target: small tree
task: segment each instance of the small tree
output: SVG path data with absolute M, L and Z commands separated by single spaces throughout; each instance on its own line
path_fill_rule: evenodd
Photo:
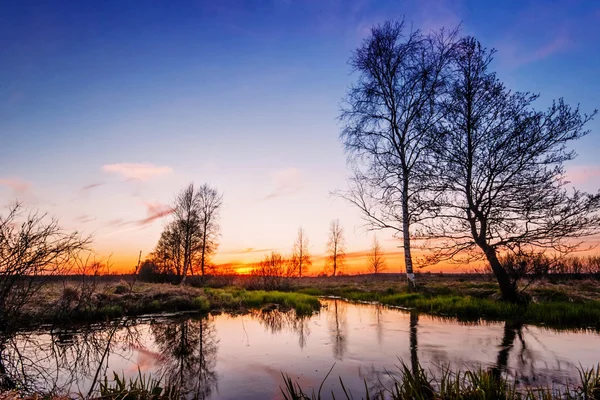
M 344 127 L 341 137 L 355 171 L 349 191 L 341 195 L 360 209 L 370 229 L 392 229 L 403 241 L 404 258 L 409 288 L 415 287 L 411 247 L 412 226 L 428 215 L 428 203 L 422 196 L 429 161 L 424 157 L 432 139 L 432 128 L 441 116 L 442 110 L 437 106 L 438 98 L 444 95 L 446 88 L 446 81 L 457 31 L 447 34 L 443 31 L 426 35 L 417 30 L 407 32 L 403 22 L 387 22 L 371 29 L 371 34 L 353 54 L 349 63 L 359 75 L 358 82 L 349 91 L 341 117 Z
M 327 259 L 327 265 L 331 271 L 331 275 L 334 276 L 343 268 L 345 259 L 345 241 L 343 228 L 340 225 L 339 218 L 331 222 L 327 247 L 328 258 Z
M 288 260 L 286 260 L 280 252 L 272 251 L 270 254 L 266 255 L 262 261 L 251 271 L 251 275 L 259 280 L 258 286 L 264 289 L 279 289 L 283 287 L 286 279 L 291 276 Z
M 600 194 L 589 194 L 574 190 L 568 193 L 564 173 L 564 162 L 574 159 L 575 153 L 567 150 L 567 144 L 586 135 L 585 124 L 595 115 L 581 115 L 578 108 L 573 109 L 560 100 L 553 103 L 546 112 L 533 110 L 532 105 L 539 96 L 509 91 L 489 69 L 494 52 L 484 49 L 475 38 L 464 38 L 458 47 L 450 96 L 443 104 L 445 116 L 437 127 L 438 139 L 432 153 L 435 158 L 432 163 L 437 169 L 437 187 L 433 197 L 437 208 L 436 219 L 429 224 L 428 235 L 432 240 L 435 261 L 446 258 L 485 257 L 496 277 L 504 299 L 513 302 L 519 301 L 517 282 L 519 274 L 511 275 L 510 270 L 520 270 L 513 265 L 503 265 L 500 256 L 505 253 L 514 253 L 518 256 L 548 249 L 559 252 L 567 252 L 576 248 L 583 237 L 597 233 L 600 228 Z
M 305 233 L 303 228 L 299 228 L 297 237 L 293 247 L 292 254 L 290 262 L 294 267 L 293 267 L 297 272 L 300 278 L 312 264 L 311 256 L 308 250 L 308 238 Z
M 375 234 L 373 241 L 370 251 L 369 258 L 369 271 L 374 274 L 378 274 L 386 269 L 386 265 L 383 256 L 383 251 L 379 243 L 377 236 Z
M 9 208 L 5 215 L 0 215 L 0 332 L 13 328 L 18 328 L 23 308 L 44 284 L 46 278 L 68 271 L 70 263 L 76 258 L 78 254 L 89 246 L 90 238 L 81 237 L 79 233 L 65 231 L 58 225 L 58 221 L 38 212 L 27 213 L 19 203 Z
M 192 272 L 193 262 L 202 247 L 202 224 L 200 218 L 200 195 L 199 191 L 195 189 L 193 184 L 189 184 L 188 187 L 181 191 L 177 196 L 175 200 L 174 213 L 175 217 L 174 228 L 180 232 L 181 257 L 182 263 L 182 275 L 181 284 L 185 283 L 187 275 Z
M 223 197 L 216 189 L 212 188 L 205 183 L 199 188 L 197 194 L 198 208 L 201 230 L 200 255 L 200 266 L 202 277 L 206 272 L 206 268 L 210 260 L 210 256 L 214 254 L 218 246 L 217 240 L 220 232 L 220 227 L 218 222 L 219 218 L 219 214 L 223 201 Z

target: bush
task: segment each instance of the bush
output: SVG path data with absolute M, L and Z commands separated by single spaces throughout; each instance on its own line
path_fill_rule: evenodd
M 114 293 L 117 294 L 125 294 L 130 292 L 130 288 L 128 284 L 126 282 L 122 281 L 118 283 L 114 290 Z
M 199 297 L 195 297 L 192 301 L 192 303 L 197 310 L 205 312 L 209 311 L 211 307 L 211 305 L 208 299 L 202 296 L 197 296 Z
M 66 286 L 63 290 L 63 292 L 61 298 L 64 303 L 70 304 L 70 303 L 79 301 L 79 291 L 75 288 L 71 286 Z

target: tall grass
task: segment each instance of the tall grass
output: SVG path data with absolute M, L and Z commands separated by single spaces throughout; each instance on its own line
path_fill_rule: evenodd
M 168 384 L 163 384 L 162 379 L 153 378 L 142 374 L 138 368 L 138 377 L 127 380 L 124 375 L 120 376 L 115 372 L 113 372 L 113 379 L 111 382 L 106 375 L 100 383 L 99 388 L 100 398 L 110 400 L 163 400 L 180 399 L 180 394 L 177 386 Z M 82 399 L 85 396 L 81 395 Z
M 269 304 L 276 304 L 285 309 L 294 309 L 298 315 L 307 315 L 320 309 L 320 303 L 317 297 L 301 293 L 257 290 L 249 291 L 242 289 L 205 289 L 205 292 L 211 304 L 216 307 L 231 308 L 237 308 L 241 307 L 250 308 L 257 308 Z
M 600 366 L 588 370 L 580 369 L 580 374 L 579 382 L 573 385 L 566 385 L 561 389 L 544 387 L 532 388 L 519 388 L 504 375 L 500 375 L 497 371 L 480 369 L 462 372 L 454 372 L 447 368 L 443 368 L 439 378 L 433 377 L 419 365 L 410 368 L 402 362 L 400 368 L 401 378 L 390 374 L 391 382 L 375 391 L 369 391 L 366 381 L 364 391 L 357 393 L 350 392 L 344 384 L 343 380 L 339 378 L 339 387 L 345 399 L 362 399 L 425 400 L 559 400 L 600 400 Z M 284 383 L 280 388 L 285 400 L 315 400 L 336 398 L 334 392 L 328 393 L 323 393 L 323 385 L 332 372 L 333 366 L 321 383 L 318 389 L 307 391 L 285 374 L 282 374 Z
M 417 293 L 365 292 L 350 288 L 339 288 L 326 291 L 311 288 L 298 290 L 302 293 L 309 293 L 316 296 L 331 295 L 338 296 L 351 301 L 376 302 L 386 305 L 407 308 L 426 313 L 457 318 L 466 321 L 476 321 L 480 319 L 491 320 L 517 320 L 523 323 L 541 324 L 556 328 L 565 328 L 574 327 L 600 330 L 600 301 L 574 302 L 564 300 L 534 303 L 526 305 L 519 305 L 489 298 L 482 298 L 469 295 L 426 293 Z

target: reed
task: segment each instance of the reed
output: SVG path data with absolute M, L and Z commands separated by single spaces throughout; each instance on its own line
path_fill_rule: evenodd
M 364 392 L 356 393 L 349 391 L 341 378 L 339 378 L 339 388 L 343 398 L 348 400 L 353 399 L 432 400 L 437 399 L 446 400 L 600 400 L 600 366 L 587 370 L 579 369 L 579 382 L 575 384 L 568 384 L 561 389 L 545 387 L 518 387 L 504 375 L 500 374 L 496 371 L 483 369 L 453 372 L 448 368 L 443 368 L 438 378 L 434 377 L 418 365 L 414 368 L 410 368 L 403 362 L 400 366 L 400 377 L 390 374 L 391 382 L 386 385 L 375 390 L 369 390 L 366 380 Z M 323 393 L 323 385 L 332 373 L 333 366 L 318 388 L 309 389 L 303 388 L 286 374 L 282 374 L 284 385 L 279 387 L 285 400 L 315 400 L 336 398 L 335 393 Z

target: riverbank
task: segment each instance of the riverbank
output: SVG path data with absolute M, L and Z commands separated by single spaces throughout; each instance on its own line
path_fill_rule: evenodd
M 264 308 L 266 312 L 277 308 L 283 311 L 293 309 L 299 315 L 308 315 L 320 309 L 320 303 L 317 297 L 309 294 L 302 293 L 258 290 L 248 291 L 242 288 L 200 288 L 167 284 L 136 283 L 130 286 L 124 282 L 99 285 L 88 292 L 80 287 L 55 283 L 47 285 L 26 305 L 20 323 L 25 329 L 39 324 L 92 322 L 127 316 L 138 316 L 148 314 L 183 312 L 195 312 L 204 313 L 215 312 L 244 313 L 251 309 Z
M 409 293 L 402 275 L 382 274 L 378 276 L 371 275 L 290 279 L 279 291 L 245 290 L 248 285 L 248 277 L 209 279 L 206 287 L 182 286 L 163 283 L 128 282 L 124 280 L 100 283 L 93 285 L 76 280 L 49 283 L 25 306 L 22 321 L 27 325 L 62 322 L 71 323 L 95 321 L 126 316 L 182 311 L 239 313 L 258 308 L 294 309 L 299 314 L 307 315 L 320 309 L 318 296 L 334 296 L 353 301 L 378 302 L 385 305 L 406 308 L 425 313 L 455 318 L 465 321 L 490 320 L 504 320 L 562 328 L 575 328 L 600 330 L 600 281 L 593 279 L 565 279 L 553 281 L 545 280 L 536 282 L 526 289 L 532 300 L 527 306 L 501 302 L 497 285 L 491 277 L 483 275 L 452 275 L 420 274 L 418 292 Z
M 600 330 L 600 282 L 591 279 L 583 280 L 566 279 L 554 282 L 546 281 L 537 282 L 527 289 L 532 301 L 526 305 L 518 305 L 501 301 L 497 284 L 485 276 L 459 277 L 428 276 L 420 278 L 418 292 L 409 294 L 406 284 L 402 281 L 376 277 L 370 280 L 363 280 L 353 277 L 343 277 L 337 280 L 312 279 L 300 282 L 294 290 L 299 293 L 321 296 L 335 296 L 351 301 L 377 302 L 385 305 L 406 308 L 429 314 L 455 318 L 465 321 L 489 320 L 493 321 L 504 320 L 514 321 L 518 323 L 543 325 L 555 328 L 576 328 Z

